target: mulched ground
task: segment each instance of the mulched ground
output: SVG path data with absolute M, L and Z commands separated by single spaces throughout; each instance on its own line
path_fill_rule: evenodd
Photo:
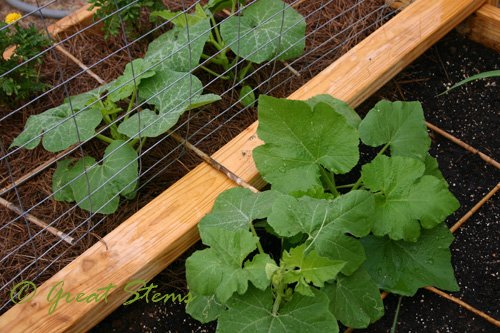
M 440 97 L 435 96 L 452 84 L 477 73 L 500 68 L 500 54 L 474 43 L 453 31 L 430 49 L 359 108 L 360 113 L 366 113 L 379 99 L 400 100 L 416 100 L 422 103 L 427 120 L 495 159 L 500 161 L 500 141 L 498 127 L 500 120 L 500 79 L 491 79 L 474 82 Z M 452 246 L 452 261 L 461 291 L 451 294 L 495 318 L 500 318 L 500 231 L 500 201 L 497 193 L 454 234 L 456 238 Z M 447 223 L 450 227 L 466 213 L 500 181 L 500 171 L 467 151 L 435 133 L 431 132 L 433 140 L 430 153 L 438 159 L 442 172 L 450 184 L 450 189 L 462 204 L 461 208 L 447 219 Z M 403 297 L 397 321 L 397 332 L 496 332 L 498 328 L 465 309 L 426 290 L 421 290 L 412 298 Z M 174 303 L 161 304 L 149 303 L 141 300 L 132 304 L 120 307 L 94 328 L 92 332 L 126 331 L 167 332 L 214 332 L 216 323 L 201 325 L 185 313 L 184 304 Z M 197 244 L 152 281 L 157 287 L 154 291 L 161 293 L 175 293 L 185 295 L 187 291 L 184 275 L 184 259 L 201 246 Z M 389 295 L 384 302 L 386 313 L 384 317 L 361 332 L 389 332 L 393 323 L 399 296 Z

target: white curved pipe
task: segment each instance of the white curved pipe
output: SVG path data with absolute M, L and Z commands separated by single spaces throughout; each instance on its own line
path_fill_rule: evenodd
M 19 0 L 5 0 L 8 4 L 22 11 L 30 13 L 34 12 L 37 15 L 49 18 L 55 18 L 59 19 L 64 17 L 72 13 L 72 11 L 53 10 L 49 9 L 40 9 L 40 8 L 23 2 Z

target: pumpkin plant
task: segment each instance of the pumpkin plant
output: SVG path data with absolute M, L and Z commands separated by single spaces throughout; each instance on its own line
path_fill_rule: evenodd
M 105 85 L 85 93 L 67 98 L 63 104 L 37 115 L 30 116 L 22 133 L 12 142 L 11 146 L 22 146 L 28 149 L 33 149 L 41 142 L 46 151 L 55 152 L 64 150 L 75 144 L 85 142 L 95 137 L 108 144 L 100 165 L 93 157 L 86 156 L 78 161 L 67 159 L 60 161 L 53 177 L 54 199 L 71 202 L 76 201 L 81 208 L 105 214 L 113 213 L 118 208 L 119 194 L 129 198 L 137 187 L 138 173 L 138 152 L 147 138 L 158 137 L 174 126 L 185 110 L 198 107 L 219 100 L 220 96 L 212 94 L 202 95 L 203 83 L 189 71 L 198 64 L 205 42 L 209 36 L 208 31 L 210 24 L 207 19 L 198 22 L 190 27 L 189 35 L 186 27 L 182 28 L 177 27 L 163 34 L 150 44 L 144 58 L 136 59 L 126 65 L 123 75 Z M 109 135 L 105 135 L 102 129 L 96 134 L 96 129 L 102 125 L 109 130 Z M 191 43 L 190 49 L 185 47 L 189 37 L 196 40 Z M 129 106 L 125 109 L 118 106 L 123 103 Z
M 219 74 L 203 66 L 202 69 L 222 79 L 229 80 L 237 79 L 237 84 L 241 86 L 240 95 L 242 104 L 249 105 L 255 101 L 253 90 L 245 79 L 254 69 L 254 64 L 259 64 L 272 59 L 284 60 L 299 57 L 305 49 L 305 34 L 306 24 L 304 18 L 294 9 L 280 0 L 258 0 L 242 10 L 239 16 L 234 15 L 238 6 L 238 2 L 243 6 L 246 2 L 242 0 L 211 0 L 203 7 L 197 2 L 194 15 L 188 17 L 182 12 L 172 12 L 168 10 L 158 11 L 150 13 L 152 18 L 160 17 L 171 22 L 178 27 L 190 26 L 201 20 L 209 18 L 211 23 L 210 33 L 207 42 L 218 51 L 213 55 L 202 53 L 202 57 L 221 67 L 223 72 Z M 215 17 L 216 13 L 225 9 L 231 9 L 231 17 L 217 24 Z M 248 63 L 239 72 L 236 79 L 232 70 L 241 58 L 245 59 Z M 227 55 L 230 51 L 235 55 L 231 58 Z
M 258 101 L 259 122 L 258 135 L 265 143 L 252 151 L 255 163 L 263 178 L 271 184 L 270 190 L 253 194 L 249 189 L 235 188 L 220 193 L 211 212 L 199 222 L 200 239 L 208 248 L 196 252 L 186 260 L 186 276 L 190 292 L 197 297 L 187 305 L 187 312 L 203 323 L 218 319 L 217 330 L 221 332 L 250 331 L 285 332 L 338 332 L 338 320 L 346 326 L 365 328 L 385 313 L 379 289 L 406 296 L 413 296 L 419 288 L 430 285 L 451 291 L 459 290 L 451 264 L 450 244 L 454 238 L 444 223 L 445 218 L 459 207 L 459 203 L 450 192 L 434 158 L 427 154 L 430 144 L 421 106 L 418 102 L 379 102 L 362 120 L 347 104 L 328 95 L 318 95 L 306 101 L 279 99 L 261 95 Z M 374 159 L 358 168 L 360 139 L 367 146 L 380 148 Z M 349 184 L 341 184 L 338 180 L 350 178 L 359 179 Z

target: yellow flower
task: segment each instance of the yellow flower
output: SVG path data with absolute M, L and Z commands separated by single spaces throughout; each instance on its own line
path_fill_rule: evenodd
M 6 16 L 5 21 L 5 23 L 10 24 L 20 19 L 22 16 L 21 14 L 17 13 L 13 12 L 15 13 L 10 13 Z

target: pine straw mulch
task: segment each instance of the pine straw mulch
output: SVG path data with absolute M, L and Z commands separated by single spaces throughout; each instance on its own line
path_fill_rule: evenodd
M 27 210 L 33 215 L 53 226 L 80 241 L 71 246 L 27 221 L 4 207 L 0 207 L 0 256 L 1 264 L 0 285 L 5 287 L 0 293 L 0 308 L 8 301 L 11 288 L 21 281 L 30 280 L 40 284 L 62 268 L 167 188 L 200 163 L 200 159 L 189 152 L 168 136 L 162 136 L 155 140 L 149 139 L 143 148 L 140 163 L 142 175 L 140 183 L 141 188 L 133 200 L 124 200 L 116 212 L 106 217 L 97 213 L 88 221 L 89 213 L 69 203 L 55 201 L 52 197 L 52 176 L 57 164 L 51 164 L 21 184 L 1 195 L 6 200 Z M 380 3 L 369 1 L 343 0 L 334 1 L 319 11 L 320 2 L 307 1 L 299 4 L 297 9 L 304 17 L 314 12 L 307 20 L 307 34 L 317 31 L 306 39 L 306 50 L 299 60 L 290 62 L 293 68 L 300 71 L 300 76 L 289 79 L 293 74 L 279 62 L 264 66 L 248 80 L 252 83 L 260 86 L 257 95 L 284 83 L 270 93 L 276 97 L 287 97 L 381 25 L 380 18 L 390 14 L 390 8 L 381 8 Z M 217 80 L 205 89 L 204 93 L 225 93 L 220 101 L 203 109 L 186 112 L 181 118 L 175 130 L 208 154 L 213 153 L 257 119 L 256 107 L 243 110 L 241 104 L 231 107 L 236 101 L 237 94 L 230 91 L 232 81 Z M 21 132 L 28 117 L 61 104 L 68 93 L 74 95 L 88 91 L 99 86 L 98 82 L 86 74 L 81 74 L 81 69 L 57 50 L 46 54 L 41 70 L 43 81 L 53 86 L 59 85 L 64 80 L 72 77 L 71 81 L 9 115 L 15 109 L 1 109 L 0 117 L 9 116 L 1 123 L 1 143 L 5 150 Z M 125 44 L 121 38 L 111 38 L 106 41 L 99 29 L 90 29 L 84 34 L 79 34 L 64 42 L 62 46 L 86 65 L 97 64 L 91 69 L 107 82 L 119 76 L 130 59 L 126 50 L 117 51 Z M 5 188 L 43 163 L 58 154 L 45 151 L 41 145 L 33 150 L 20 149 L 0 161 L 0 188 Z M 76 149 L 64 158 L 81 158 L 82 152 L 99 160 L 106 146 L 98 140 L 94 140 Z M 131 58 L 142 57 L 152 36 L 130 46 Z M 205 85 L 215 78 L 211 75 L 199 70 L 196 75 Z M 182 1 L 170 1 L 166 7 L 172 10 L 182 10 Z M 213 69 L 218 70 L 215 65 L 208 65 Z M 323 57 L 330 49 L 334 51 Z M 8 304 L 2 312 L 12 305 Z

